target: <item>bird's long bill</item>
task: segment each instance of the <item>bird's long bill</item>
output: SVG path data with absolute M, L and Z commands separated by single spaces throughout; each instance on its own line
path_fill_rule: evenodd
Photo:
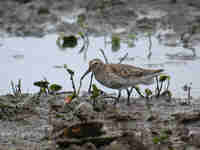
M 81 78 L 82 81 L 86 75 L 91 72 L 91 71 L 90 67 L 83 75 Z

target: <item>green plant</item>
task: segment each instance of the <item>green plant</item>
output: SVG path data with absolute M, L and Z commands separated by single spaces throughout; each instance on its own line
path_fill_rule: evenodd
M 116 52 L 117 51 L 120 49 L 120 37 L 118 35 L 114 35 L 113 33 L 112 38 L 112 43 L 111 41 L 112 45 L 112 51 Z
M 96 84 L 92 84 L 92 93 L 91 98 L 93 101 L 93 107 L 97 106 L 96 105 L 96 99 L 99 95 L 100 97 L 100 89 L 96 87 L 98 86 L 94 85 Z
M 141 92 L 139 86 L 135 86 L 133 87 L 136 91 L 141 97 L 145 97 Z M 132 92 L 132 89 L 131 90 Z
M 46 96 L 49 92 L 49 87 L 48 89 L 49 83 L 46 79 L 44 80 L 42 80 L 34 82 L 34 86 L 36 86 L 40 88 L 39 94 L 40 96 L 43 92 Z
M 75 74 L 73 70 L 69 69 L 66 64 L 64 64 L 64 68 L 68 73 L 70 76 L 71 83 L 72 83 L 73 92 L 76 96 L 77 93 L 74 80 L 74 74 Z
M 160 135 L 156 136 L 152 139 L 154 144 L 159 144 L 164 143 L 168 141 L 170 136 L 168 136 L 172 133 L 168 131 L 171 131 L 169 130 L 164 129 L 158 134 Z
M 169 90 L 170 80 L 170 76 L 163 74 L 164 75 L 160 75 L 159 80 L 157 76 L 156 78 L 157 84 L 157 93 L 156 97 L 159 97 L 161 95 L 164 95 L 164 93 L 169 93 L 171 96 L 171 92 Z M 162 94 L 161 94 L 161 90 L 162 92 L 164 82 L 166 82 L 167 80 L 167 85 L 165 90 L 164 90 Z
M 11 79 L 11 86 L 12 92 L 15 97 L 18 97 L 22 95 L 22 88 L 20 87 L 22 87 L 21 83 L 21 79 L 19 79 L 17 84 L 15 84 Z
M 55 93 L 59 91 L 62 89 L 62 86 L 57 84 L 51 84 L 49 88 L 49 89 L 53 94 L 57 94 Z
M 146 88 L 145 91 L 146 97 L 145 95 L 146 99 L 149 99 L 152 94 L 153 94 L 151 90 L 148 88 Z

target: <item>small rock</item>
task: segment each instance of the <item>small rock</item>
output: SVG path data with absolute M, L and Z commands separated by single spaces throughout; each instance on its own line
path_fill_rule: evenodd
M 74 115 L 80 119 L 80 121 L 84 121 L 85 122 L 91 120 L 93 120 L 95 118 L 96 114 L 96 112 L 94 112 L 93 107 L 90 103 L 84 102 L 81 103 L 75 108 Z
M 83 145 L 84 149 L 87 150 L 97 150 L 96 146 L 92 143 L 87 143 Z
M 129 132 L 125 132 L 123 136 L 115 141 L 113 141 L 110 145 L 105 148 L 105 150 L 147 150 L 147 149 L 142 142 L 139 141 L 133 133 Z
M 82 150 L 82 148 L 80 146 L 76 145 L 72 144 L 74 145 L 70 145 L 68 148 L 68 150 Z
M 198 147 L 200 147 L 200 133 L 196 133 L 198 134 L 193 134 L 191 135 L 191 139 L 190 139 L 192 144 Z

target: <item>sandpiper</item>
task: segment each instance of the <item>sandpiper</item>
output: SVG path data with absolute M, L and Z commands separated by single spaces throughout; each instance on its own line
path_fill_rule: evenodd
M 100 83 L 106 87 L 114 89 L 116 89 L 119 91 L 118 96 L 115 102 L 115 103 L 120 100 L 119 99 L 121 95 L 121 90 L 125 89 L 127 92 L 128 97 L 127 98 L 127 102 L 128 106 L 130 103 L 129 101 L 132 89 L 137 85 L 141 84 L 146 85 L 154 84 L 153 83 L 153 78 L 157 76 L 162 72 L 165 70 L 161 69 L 154 69 L 156 70 L 149 69 L 145 69 L 126 64 L 108 64 L 102 63 L 104 62 L 99 59 L 94 59 L 89 62 L 89 67 L 82 77 L 83 79 L 88 73 L 93 72 L 96 80 Z M 128 89 L 131 88 L 131 90 Z

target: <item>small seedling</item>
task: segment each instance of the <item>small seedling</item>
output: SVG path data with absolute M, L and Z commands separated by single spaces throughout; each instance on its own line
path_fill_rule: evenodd
M 168 87 L 169 89 L 170 80 L 170 76 L 166 75 L 162 74 L 164 75 L 160 75 L 159 80 L 156 76 L 157 86 L 157 93 L 156 97 L 160 97 L 158 96 L 163 95 L 164 92 L 165 94 L 165 91 L 169 91 Z M 161 95 L 161 93 L 163 86 L 163 85 L 166 80 L 167 82 L 167 87 L 163 93 Z
M 97 106 L 96 105 L 96 99 L 99 95 L 100 97 L 100 88 L 99 90 L 95 84 L 93 84 L 92 87 L 92 93 L 91 98 L 93 101 L 93 107 Z
M 49 87 L 48 89 L 49 83 L 47 80 L 40 80 L 42 81 L 38 81 L 34 82 L 34 86 L 36 86 L 40 88 L 39 95 L 42 95 L 40 94 L 45 93 L 46 96 L 49 92 Z
M 146 99 L 149 99 L 152 94 L 153 94 L 151 90 L 148 88 L 146 88 L 145 91 L 146 97 L 145 95 Z
M 22 95 L 21 84 L 21 79 L 19 79 L 17 84 L 15 84 L 11 79 L 11 86 L 13 94 L 15 97 L 18 97 Z
M 69 69 L 65 63 L 64 65 L 64 69 L 69 73 L 71 82 L 72 83 L 73 93 L 77 94 L 75 93 L 77 93 L 76 90 L 74 79 L 74 74 L 75 74 L 73 70 Z
M 55 94 L 62 89 L 62 86 L 61 86 L 57 84 L 51 84 L 49 88 L 52 93 Z

